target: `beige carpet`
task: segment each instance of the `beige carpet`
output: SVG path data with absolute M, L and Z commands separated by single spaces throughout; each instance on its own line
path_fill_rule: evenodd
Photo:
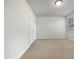
M 34 43 L 27 52 L 23 55 L 21 59 L 74 59 L 74 45 L 73 41 L 69 40 L 38 40 L 35 42 Z

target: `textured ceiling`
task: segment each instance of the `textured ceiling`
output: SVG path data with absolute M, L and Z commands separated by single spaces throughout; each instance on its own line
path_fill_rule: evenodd
M 26 0 L 31 7 L 34 12 L 36 15 L 37 16 L 47 16 L 45 17 L 54 16 L 65 16 L 74 11 L 74 0 L 63 0 L 63 2 L 61 6 L 56 6 L 54 3 L 55 0 L 52 0 L 54 2 L 51 2 L 51 0 L 32 0 Z

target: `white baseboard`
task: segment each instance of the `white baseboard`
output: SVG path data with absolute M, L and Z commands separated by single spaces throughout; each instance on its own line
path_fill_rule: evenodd
M 35 41 L 36 40 L 32 41 L 29 45 L 23 52 L 22 54 L 21 52 L 21 54 L 18 59 L 19 59 L 23 56 L 26 51 L 27 53 L 27 51 Z
M 74 41 L 74 38 L 67 38 L 70 40 Z
M 48 38 L 44 39 L 46 38 L 42 39 L 44 38 L 41 39 L 36 39 L 39 40 L 49 40 L 47 39 L 52 40 L 58 40 L 62 39 L 62 40 L 67 38 L 50 38 L 52 39 Z

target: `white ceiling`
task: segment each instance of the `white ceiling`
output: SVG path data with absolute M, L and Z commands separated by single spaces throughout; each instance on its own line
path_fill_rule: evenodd
M 54 16 L 65 16 L 72 12 L 73 12 L 74 8 L 74 0 L 63 0 L 63 2 L 62 6 L 58 7 L 59 6 L 55 6 L 54 1 L 56 0 L 53 0 L 53 1 L 52 5 L 50 1 L 52 0 L 27 0 L 27 1 L 36 15 L 39 16 L 47 16 L 45 17 Z

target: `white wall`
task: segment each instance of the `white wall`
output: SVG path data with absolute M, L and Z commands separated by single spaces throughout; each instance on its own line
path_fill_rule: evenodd
M 36 28 L 35 30 L 36 26 L 35 22 L 36 16 L 34 14 L 26 1 L 27 0 L 5 0 L 5 59 L 19 59 L 22 55 L 29 47 L 31 44 L 36 38 L 35 35 L 36 37 L 36 32 L 32 32 L 36 30 Z M 32 26 L 33 25 L 35 26 Z
M 68 19 L 72 17 L 74 17 L 74 13 L 73 12 L 67 16 L 66 17 L 66 35 L 67 39 L 74 40 L 74 33 L 72 33 L 68 32 Z
M 38 17 L 37 20 L 37 39 L 61 39 L 65 38 L 66 31 L 65 28 L 66 30 L 65 23 L 65 17 Z

